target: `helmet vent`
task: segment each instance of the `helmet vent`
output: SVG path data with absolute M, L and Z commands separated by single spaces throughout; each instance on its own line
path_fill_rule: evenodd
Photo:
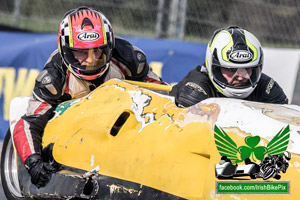
M 217 53 L 217 49 L 215 48 L 213 52 L 213 56 L 216 61 L 218 61 L 219 64 L 219 61 Z
M 90 20 L 91 19 L 85 18 L 84 19 L 82 23 L 81 28 L 83 28 L 85 26 L 92 26 L 93 30 L 94 28 L 94 26 Z

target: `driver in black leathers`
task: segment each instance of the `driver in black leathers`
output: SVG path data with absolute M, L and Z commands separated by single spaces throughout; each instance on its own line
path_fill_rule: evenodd
M 41 143 L 44 129 L 48 121 L 57 105 L 64 101 L 82 97 L 88 94 L 97 87 L 106 81 L 112 78 L 127 79 L 161 84 L 165 84 L 158 76 L 151 71 L 147 63 L 145 55 L 140 49 L 132 45 L 127 41 L 121 38 L 115 37 L 110 23 L 101 12 L 84 6 L 66 13 L 59 27 L 58 40 L 58 50 L 54 51 L 48 60 L 42 71 L 36 79 L 35 86 L 33 90 L 33 94 L 29 102 L 26 114 L 18 121 L 12 134 L 14 144 L 18 154 L 25 165 L 31 177 L 31 181 L 39 188 L 45 186 L 50 179 L 54 168 L 48 163 L 43 160 Z
M 287 104 L 289 100 L 277 82 L 262 72 L 263 64 L 263 50 L 257 38 L 251 33 L 243 28 L 231 26 L 232 27 L 223 28 L 216 31 L 208 45 L 207 49 L 205 62 L 189 72 L 178 84 L 174 86 L 170 94 L 175 97 L 176 104 L 181 107 L 189 107 L 209 97 L 225 97 L 242 99 L 252 101 L 280 104 Z

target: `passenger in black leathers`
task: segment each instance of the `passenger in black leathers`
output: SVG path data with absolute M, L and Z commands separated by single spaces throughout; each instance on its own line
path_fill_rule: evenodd
M 257 38 L 250 32 L 242 28 L 230 26 L 226 28 L 220 29 L 215 32 L 207 48 L 205 62 L 192 70 L 176 85 L 173 88 L 170 94 L 175 97 L 176 104 L 181 107 L 189 107 L 209 97 L 225 97 L 242 99 L 252 101 L 279 104 L 288 104 L 288 99 L 281 87 L 273 79 L 262 72 L 263 64 L 263 50 Z
M 31 182 L 38 187 L 42 187 L 46 185 L 50 179 L 53 171 L 53 167 L 43 160 L 41 143 L 44 129 L 54 110 L 58 104 L 65 101 L 82 97 L 88 94 L 97 87 L 108 80 L 114 78 L 156 83 L 161 84 L 165 84 L 157 75 L 152 72 L 147 63 L 146 56 L 141 50 L 122 38 L 116 37 L 109 22 L 101 12 L 84 6 L 66 13 L 60 25 L 58 36 L 58 50 L 54 51 L 48 60 L 43 69 L 36 79 L 32 96 L 29 102 L 26 114 L 18 121 L 12 134 L 14 144 L 16 148 L 17 152 L 31 176 Z

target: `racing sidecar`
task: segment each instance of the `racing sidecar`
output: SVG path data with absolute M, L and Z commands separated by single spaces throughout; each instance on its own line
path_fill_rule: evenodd
M 174 98 L 164 94 L 163 90 L 168 90 L 168 87 L 143 83 L 127 82 L 115 79 L 105 83 L 83 98 L 64 102 L 57 107 L 54 117 L 47 124 L 43 138 L 43 148 L 53 144 L 52 154 L 55 161 L 61 165 L 61 170 L 53 174 L 50 181 L 46 186 L 39 189 L 31 184 L 29 175 L 20 160 L 15 151 L 10 135 L 18 118 L 25 112 L 27 97 L 20 97 L 13 100 L 11 104 L 10 117 L 10 127 L 4 141 L 1 160 L 1 176 L 4 191 L 8 199 L 19 200 L 28 198 L 41 199 L 223 199 L 265 199 L 269 197 L 273 199 L 300 199 L 300 107 L 295 105 L 278 105 L 252 102 L 226 98 L 213 98 L 207 99 L 189 108 L 178 108 L 174 103 Z M 233 165 L 243 165 L 247 158 L 258 165 L 269 155 L 282 155 L 288 151 L 291 155 L 287 170 L 281 173 L 280 179 L 271 178 L 267 180 L 260 178 L 252 179 L 248 177 L 231 177 L 219 179 L 216 172 L 216 168 L 221 158 L 226 156 Z
M 256 168 L 255 164 L 239 165 L 234 165 L 230 162 L 227 161 L 223 162 L 220 161 L 220 163 L 216 164 L 215 167 L 216 178 L 223 179 L 227 179 L 235 177 L 246 176 L 248 176 L 254 179 L 255 179 Z

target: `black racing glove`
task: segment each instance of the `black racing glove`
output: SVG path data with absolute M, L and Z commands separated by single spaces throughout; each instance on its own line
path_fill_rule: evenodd
M 41 155 L 39 153 L 35 153 L 31 155 L 25 160 L 25 166 L 29 173 L 31 177 L 31 181 L 35 186 L 36 184 L 37 188 L 43 187 L 50 181 L 52 172 L 55 172 L 55 169 L 48 163 L 43 162 L 42 159 Z
M 175 102 L 177 106 L 182 107 L 189 107 L 196 104 L 205 99 L 208 98 L 207 93 L 198 85 L 195 83 L 189 82 L 185 85 L 180 87 L 177 91 L 178 91 L 175 97 Z

